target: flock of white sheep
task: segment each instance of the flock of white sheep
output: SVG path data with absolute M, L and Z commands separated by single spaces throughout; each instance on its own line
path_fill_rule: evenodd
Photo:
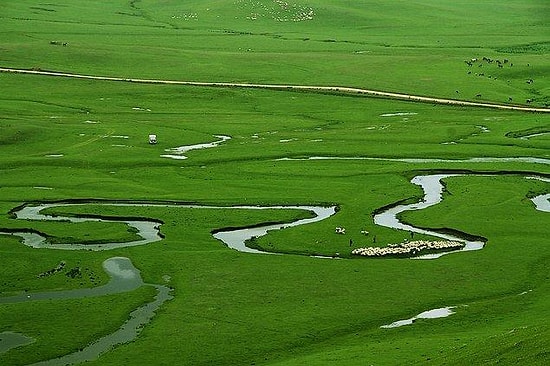
M 287 22 L 291 21 L 296 22 L 312 20 L 315 15 L 314 9 L 310 7 L 297 4 L 291 4 L 284 0 L 259 1 L 255 0 L 236 0 L 235 4 L 241 8 L 253 11 L 247 17 L 247 19 L 252 20 L 256 20 L 260 18 L 270 18 L 277 21 L 283 22 Z
M 433 250 L 437 251 L 446 250 L 455 250 L 463 248 L 466 244 L 461 242 L 444 240 L 440 241 L 433 241 L 417 240 L 419 241 L 414 241 L 397 244 L 391 244 L 386 247 L 374 247 L 358 248 L 353 250 L 351 254 L 356 255 L 372 257 L 397 256 L 414 256 L 419 254 L 423 251 L 429 251 Z

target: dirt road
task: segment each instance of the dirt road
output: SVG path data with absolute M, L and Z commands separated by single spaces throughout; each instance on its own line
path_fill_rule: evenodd
M 550 108 L 544 108 L 508 105 L 495 103 L 483 102 L 473 102 L 460 100 L 430 97 L 407 94 L 387 92 L 367 89 L 337 86 L 324 86 L 290 85 L 264 84 L 240 83 L 206 82 L 182 81 L 127 78 L 111 77 L 87 75 L 48 71 L 5 68 L 0 68 L 0 72 L 10 73 L 27 74 L 84 79 L 121 82 L 128 82 L 154 84 L 166 84 L 194 86 L 252 88 L 283 90 L 299 90 L 315 92 L 324 92 L 360 95 L 428 103 L 469 107 L 478 107 L 529 112 L 546 113 L 550 113 Z

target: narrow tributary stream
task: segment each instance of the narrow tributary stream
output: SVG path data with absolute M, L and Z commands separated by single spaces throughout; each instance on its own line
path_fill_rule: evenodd
M 8 297 L 0 297 L 0 304 L 47 300 L 81 299 L 82 298 L 95 297 L 132 291 L 142 286 L 150 286 L 158 290 L 154 300 L 139 307 L 130 314 L 128 320 L 118 329 L 114 332 L 106 335 L 78 351 L 61 357 L 37 363 L 33 365 L 64 366 L 97 359 L 101 355 L 117 345 L 129 342 L 137 337 L 142 327 L 150 321 L 160 306 L 172 298 L 171 291 L 169 287 L 163 285 L 149 284 L 144 283 L 139 272 L 128 258 L 122 257 L 113 257 L 104 261 L 103 266 L 106 273 L 110 276 L 110 280 L 106 285 L 97 287 L 62 291 L 53 291 L 33 293 L 23 293 L 19 295 Z M 23 346 L 35 341 L 31 338 L 19 333 L 9 332 L 0 333 L 0 353 L 16 347 Z

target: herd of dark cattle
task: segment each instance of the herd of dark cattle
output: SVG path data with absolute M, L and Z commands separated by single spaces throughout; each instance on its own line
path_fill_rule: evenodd
M 50 41 L 51 46 L 52 45 L 56 45 L 66 46 L 69 44 L 66 42 L 54 41 Z
M 500 68 L 504 68 L 504 64 L 510 67 L 513 67 L 513 63 L 508 59 L 503 59 L 502 61 L 498 59 L 492 59 L 487 57 L 483 57 L 480 61 L 478 58 L 473 58 L 469 60 L 464 61 L 470 68 L 477 64 L 479 67 L 483 67 L 484 63 L 489 64 L 496 64 Z M 67 46 L 69 44 L 66 42 L 54 41 L 50 41 L 51 45 L 63 46 Z M 533 84 L 535 80 L 531 79 L 526 80 L 526 84 Z M 474 74 L 477 76 L 485 76 L 485 73 L 481 72 L 479 72 Z M 526 103 L 531 103 L 533 99 L 526 99 Z M 507 101 L 511 102 L 513 101 L 513 97 L 509 97 Z M 478 93 L 475 97 L 480 98 L 482 95 Z M 472 71 L 468 71 L 468 74 L 472 74 Z M 496 75 L 493 79 L 497 79 Z M 459 93 L 458 89 L 455 93 Z M 487 77 L 492 78 L 490 75 Z M 531 66 L 528 63 L 527 66 Z
M 473 58 L 469 60 L 463 61 L 469 66 L 467 67 L 472 67 L 477 64 L 477 66 L 481 68 L 484 64 L 494 64 L 498 66 L 498 68 L 502 68 L 506 65 L 512 68 L 514 64 L 508 59 L 503 59 L 502 61 L 498 59 L 492 59 L 488 57 L 483 57 L 481 60 L 477 58 Z M 533 84 L 535 80 L 531 79 L 527 79 L 526 82 L 528 84 Z M 485 73 L 481 72 L 478 72 L 474 74 L 477 76 L 485 76 Z M 526 99 L 526 103 L 530 103 L 534 100 L 530 99 Z M 509 96 L 508 101 L 512 103 L 513 98 Z M 497 76 L 493 77 L 489 74 L 488 78 L 492 78 L 497 79 Z M 479 98 L 483 95 L 480 94 L 476 94 L 476 97 Z M 468 71 L 468 74 L 472 74 L 472 71 Z M 528 68 L 531 64 L 527 64 Z

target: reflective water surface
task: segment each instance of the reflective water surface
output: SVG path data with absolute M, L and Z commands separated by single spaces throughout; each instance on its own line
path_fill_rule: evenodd
M 429 319 L 442 318 L 454 314 L 453 307 L 445 307 L 443 308 L 439 308 L 426 311 L 419 314 L 411 318 L 397 321 L 390 324 L 381 326 L 381 328 L 394 328 L 413 324 L 415 320 L 420 319 Z
M 8 351 L 13 348 L 27 345 L 32 343 L 36 340 L 20 333 L 10 332 L 2 332 L 0 335 L 0 354 Z

